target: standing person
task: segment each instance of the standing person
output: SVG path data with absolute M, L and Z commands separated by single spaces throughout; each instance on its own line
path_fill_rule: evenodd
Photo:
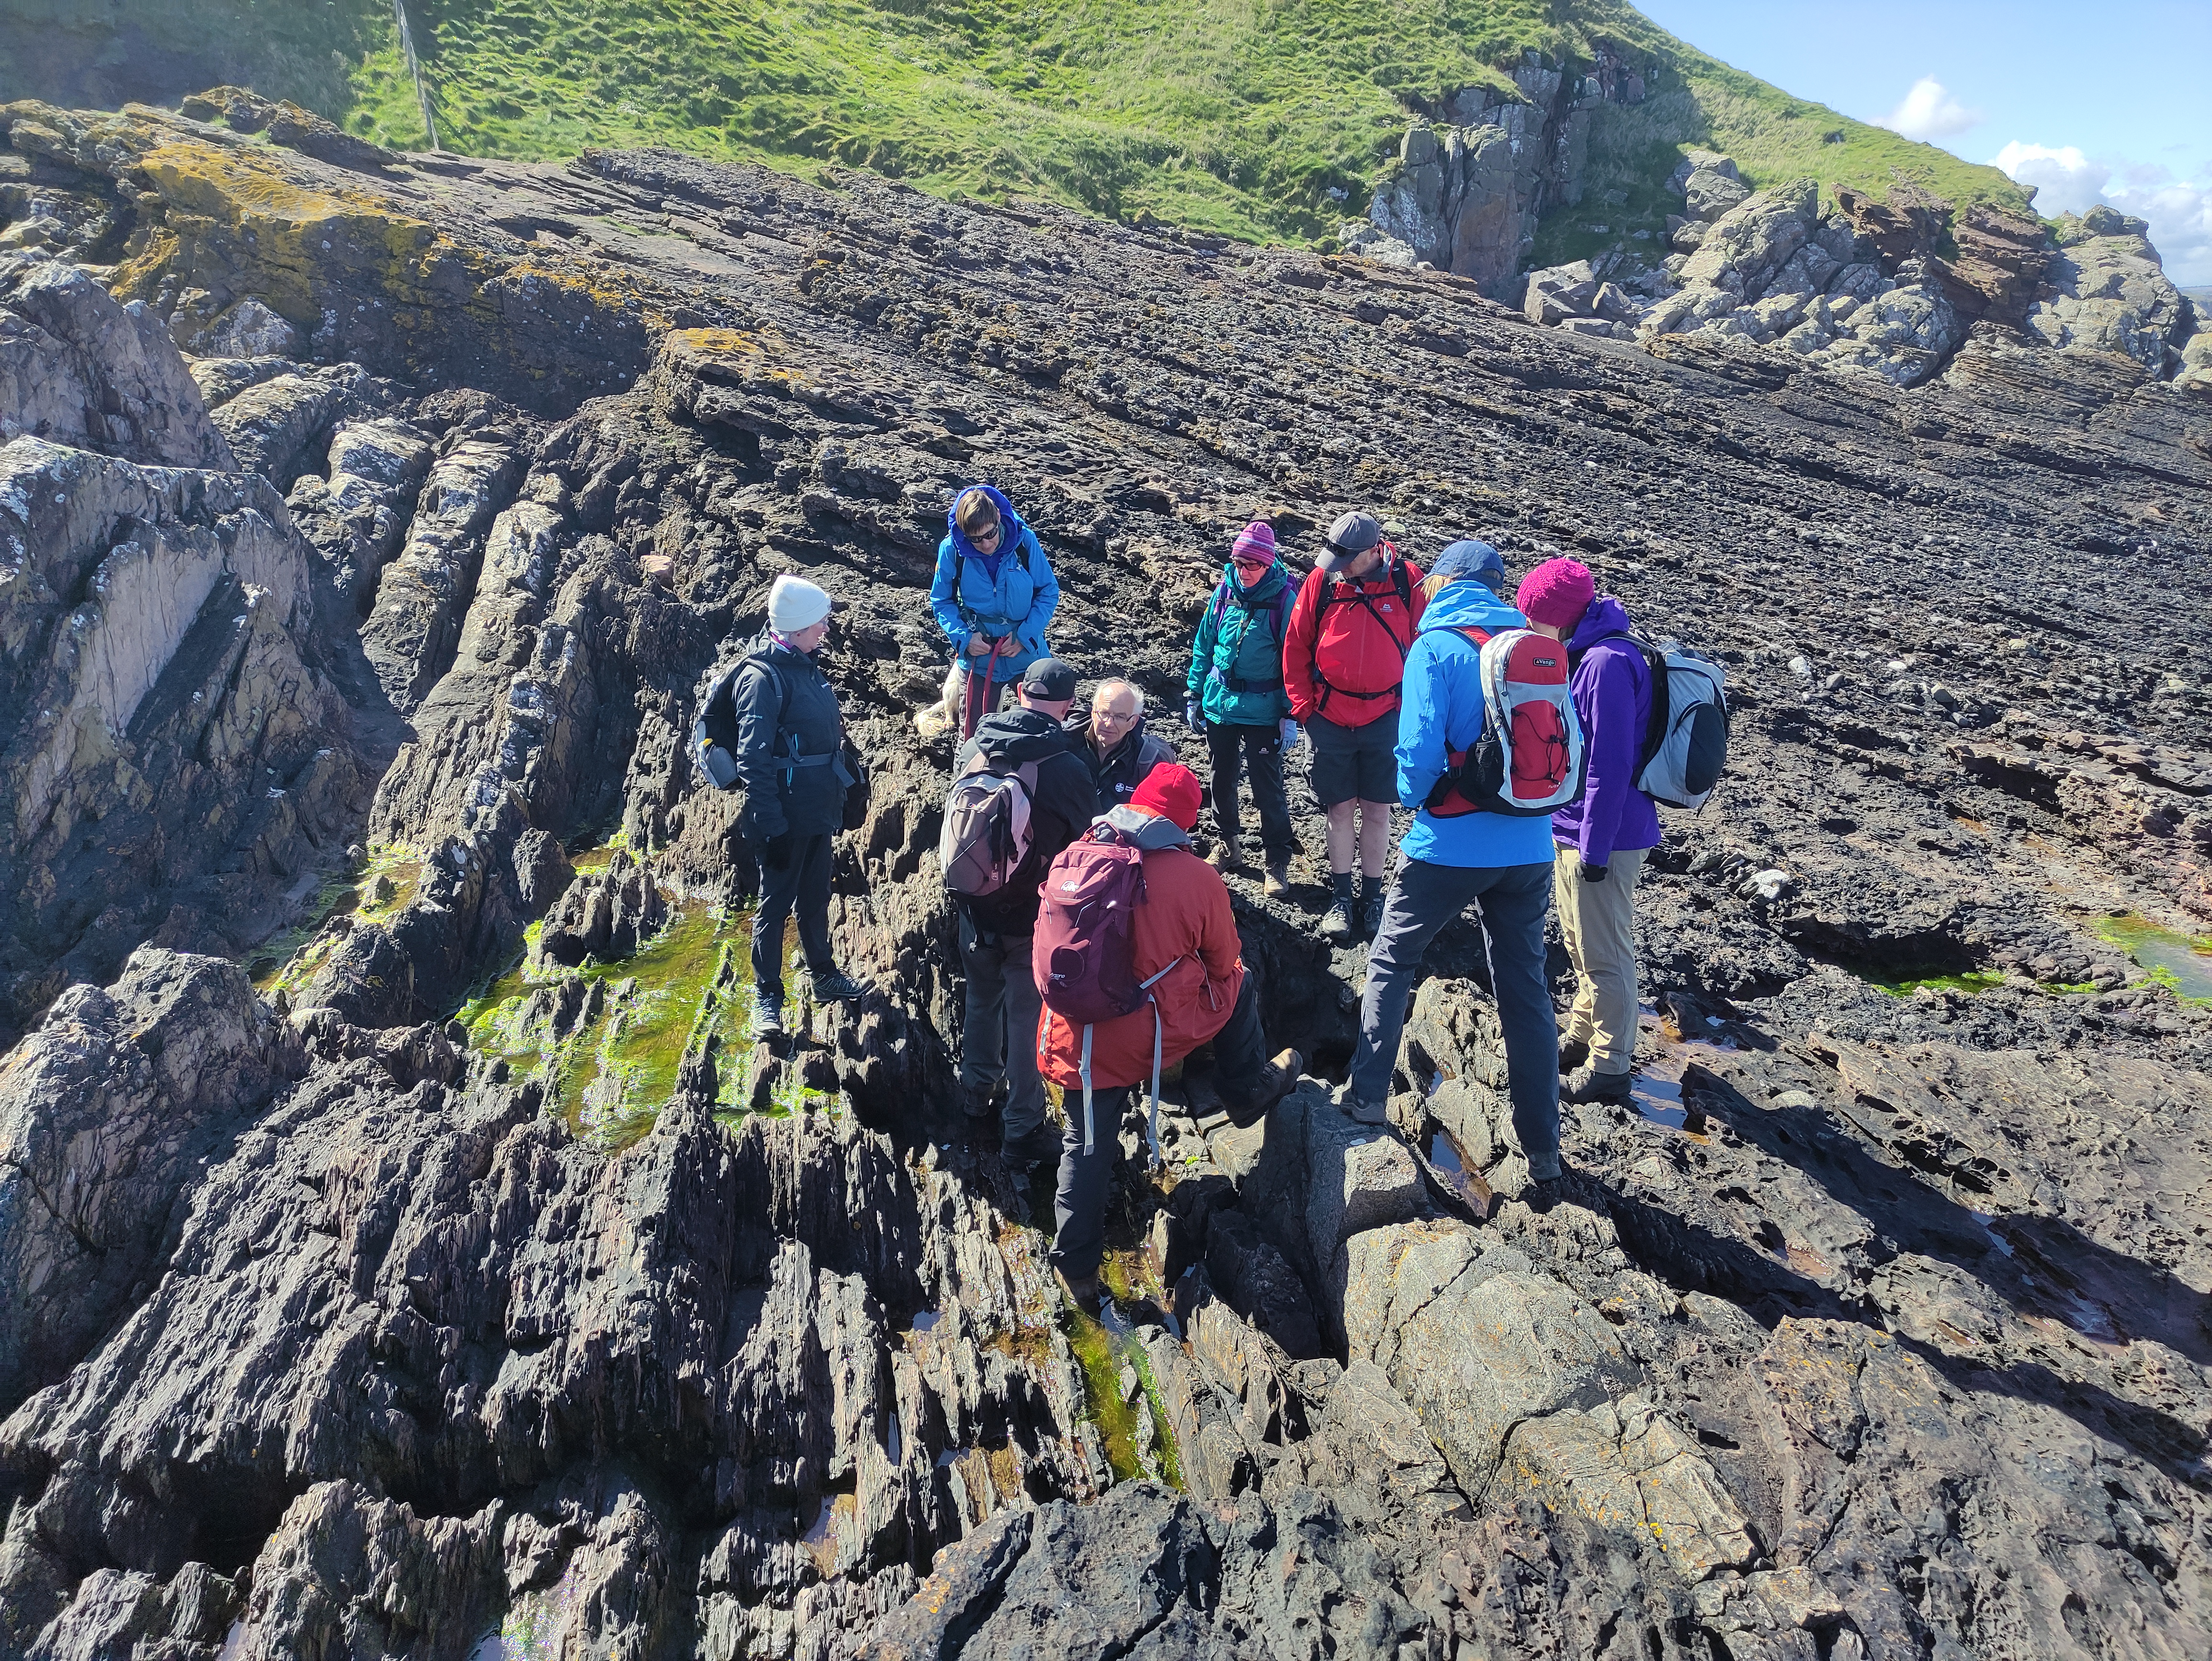
M 827 636 L 832 599 L 819 586 L 786 573 L 777 576 L 770 592 L 768 625 L 736 669 L 709 694 L 707 720 L 714 730 L 734 730 L 732 751 L 744 799 L 738 825 L 757 855 L 761 876 L 750 942 L 754 991 L 751 1031 L 758 1039 L 783 1034 L 782 946 L 787 922 L 795 912 L 811 1000 L 817 1003 L 857 998 L 861 989 L 835 964 L 828 925 L 834 833 L 839 829 L 846 790 L 854 782 L 842 758 L 843 727 L 835 692 L 814 656 Z M 725 699 L 727 716 L 715 706 Z
M 1568 645 L 1572 696 L 1584 738 L 1587 773 L 1583 798 L 1551 818 L 1555 852 L 1554 890 L 1565 945 L 1578 984 L 1559 1056 L 1563 1098 L 1574 1102 L 1625 1102 L 1630 1096 L 1639 1005 L 1633 924 L 1633 895 L 1645 855 L 1661 839 L 1656 805 L 1634 782 L 1651 712 L 1653 685 L 1650 664 L 1631 636 L 1631 618 L 1618 599 L 1596 596 L 1591 572 L 1576 559 L 1560 557 L 1540 564 L 1522 581 L 1516 599 L 1532 627 Z
M 1540 1207 L 1549 1207 L 1559 1173 L 1556 1022 L 1547 985 L 1545 926 L 1552 877 L 1551 821 L 1478 811 L 1437 815 L 1429 803 L 1454 751 L 1473 746 L 1486 721 L 1479 646 L 1458 630 L 1471 627 L 1491 635 L 1526 625 L 1522 614 L 1502 601 L 1504 563 L 1489 544 L 1464 540 L 1446 551 L 1426 581 L 1427 603 L 1407 666 L 1396 761 L 1398 800 L 1417 812 L 1370 953 L 1346 1104 L 1357 1119 L 1383 1123 L 1407 1009 L 1427 944 L 1472 901 L 1477 907 L 1506 1050 L 1513 1122 Z
M 1272 527 L 1255 520 L 1240 532 L 1196 633 L 1187 683 L 1186 720 L 1192 731 L 1206 736 L 1212 757 L 1212 801 L 1221 839 L 1212 861 L 1222 872 L 1243 868 L 1237 794 L 1240 770 L 1249 766 L 1265 855 L 1264 893 L 1271 898 L 1288 894 L 1287 867 L 1294 840 L 1283 776 L 1283 754 L 1298 735 L 1283 678 L 1283 648 L 1292 598 L 1289 572 L 1279 561 Z
M 1352 512 L 1337 520 L 1291 614 L 1283 669 L 1292 713 L 1312 745 L 1311 783 L 1327 818 L 1327 848 L 1333 893 L 1321 930 L 1330 939 L 1372 938 L 1382 917 L 1391 810 L 1396 799 L 1396 745 L 1404 665 L 1425 603 L 1421 570 L 1401 556 L 1372 515 Z M 1356 901 L 1352 887 L 1355 848 L 1363 887 Z
M 1144 900 L 1132 912 L 1131 940 L 1134 978 L 1152 982 L 1152 1003 L 1091 1026 L 1087 1047 L 1084 1031 L 1048 1007 L 1036 1037 L 1042 1073 L 1065 1090 L 1067 1109 L 1055 1201 L 1056 1234 L 1049 1257 L 1075 1304 L 1095 1315 L 1099 1306 L 1097 1269 L 1103 1252 L 1105 1206 L 1130 1089 L 1210 1039 L 1215 1043 L 1218 1087 L 1223 1105 L 1239 1125 L 1254 1124 L 1296 1084 L 1304 1058 L 1294 1049 L 1265 1060 L 1263 1029 L 1227 891 L 1218 874 L 1189 850 L 1188 831 L 1197 824 L 1200 792 L 1197 777 L 1178 763 L 1156 766 L 1125 805 L 1103 816 L 1103 832 L 1142 849 Z M 1091 1068 L 1088 1127 L 1082 1096 L 1085 1059 Z M 1041 982 L 1049 977 L 1051 964 L 1041 960 L 1036 969 Z
M 932 611 L 953 646 L 956 671 L 963 669 L 961 737 L 971 736 L 981 717 L 994 709 L 1006 685 L 1017 682 L 1032 660 L 1047 653 L 1045 632 L 1060 601 L 1060 587 L 1033 530 L 1022 521 L 1005 496 L 990 485 L 974 485 L 959 491 L 947 515 L 947 533 L 940 543 L 931 593 Z
M 1096 812 L 1102 814 L 1128 801 L 1131 794 L 1157 764 L 1175 759 L 1175 751 L 1166 741 L 1146 730 L 1146 702 L 1141 690 L 1125 679 L 1109 678 L 1097 686 L 1088 713 L 1068 722 L 1075 752 L 1088 766 L 1097 788 Z
M 966 985 L 961 1059 L 962 1104 L 971 1126 L 980 1129 L 988 1120 L 992 1095 L 1002 1080 L 1009 1088 L 1001 1118 L 1003 1157 L 1012 1165 L 1035 1165 L 1056 1157 L 1060 1137 L 1047 1123 L 1045 1093 L 1037 1067 L 1036 1037 L 1042 1005 L 1032 970 L 1031 940 L 1038 910 L 1040 885 L 1053 860 L 1092 820 L 1096 787 L 1062 722 L 1073 700 L 1077 677 L 1073 668 L 1054 657 L 1034 659 L 1018 685 L 1017 708 L 985 718 L 956 757 L 955 778 L 979 770 L 1003 776 L 1034 768 L 1025 777 L 1030 841 L 1029 852 L 1005 885 L 988 896 L 959 898 L 959 939 Z

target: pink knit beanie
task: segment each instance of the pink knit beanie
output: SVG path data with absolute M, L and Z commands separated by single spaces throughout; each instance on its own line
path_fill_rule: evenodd
M 1576 559 L 1562 557 L 1547 560 L 1530 571 L 1517 587 L 1516 605 L 1532 623 L 1567 630 L 1577 624 L 1595 597 L 1594 580 L 1589 568 Z
M 1231 551 L 1231 560 L 1272 563 L 1279 553 L 1272 526 L 1263 521 L 1252 521 L 1236 538 Z

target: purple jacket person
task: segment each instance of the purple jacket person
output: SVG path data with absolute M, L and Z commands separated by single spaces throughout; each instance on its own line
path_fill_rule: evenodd
M 1573 665 L 1571 694 L 1584 738 L 1587 775 L 1583 797 L 1553 816 L 1555 904 L 1578 989 L 1562 1039 L 1563 1099 L 1624 1101 L 1630 1093 L 1638 1010 L 1632 894 L 1646 852 L 1661 840 L 1656 805 L 1633 782 L 1652 705 L 1651 671 L 1629 635 L 1630 618 L 1617 599 L 1597 596 L 1588 568 L 1571 559 L 1554 558 L 1536 568 L 1521 584 L 1517 604 L 1533 625 L 1566 642 Z

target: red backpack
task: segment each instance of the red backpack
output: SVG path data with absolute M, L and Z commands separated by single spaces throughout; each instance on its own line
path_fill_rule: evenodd
M 1080 1070 L 1084 1091 L 1084 1153 L 1095 1149 L 1091 1056 L 1094 1025 L 1153 1002 L 1151 988 L 1182 960 L 1180 956 L 1141 982 L 1136 976 L 1133 934 L 1134 910 L 1146 897 L 1142 851 L 1108 823 L 1097 822 L 1055 858 L 1042 883 L 1033 943 L 1033 975 L 1045 1006 L 1082 1030 Z M 1150 1138 L 1155 1162 L 1158 1159 L 1158 1120 L 1163 1024 L 1156 1002 Z M 1042 1047 L 1045 1025 L 1040 1022 L 1038 1044 Z
M 1329 608 L 1340 604 L 1361 606 L 1396 649 L 1401 666 L 1407 655 L 1416 629 L 1412 612 L 1412 582 L 1404 561 L 1394 545 L 1384 543 L 1397 596 L 1407 630 L 1404 638 L 1376 607 L 1374 599 L 1367 593 L 1364 581 L 1351 584 L 1328 583 L 1318 609 L 1311 673 L 1321 694 L 1316 706 L 1317 713 L 1325 714 L 1332 697 L 1341 696 L 1365 702 L 1381 698 L 1399 701 L 1402 683 L 1377 691 L 1358 691 L 1334 686 L 1325 677 L 1321 662 L 1320 636 Z
M 1571 695 L 1568 648 L 1563 643 L 1524 628 L 1492 633 L 1470 624 L 1455 630 L 1480 648 L 1484 728 L 1469 749 L 1448 751 L 1448 766 L 1425 805 L 1432 816 L 1443 819 L 1482 811 L 1517 817 L 1545 817 L 1580 800 L 1584 789 L 1586 764 L 1583 739 Z

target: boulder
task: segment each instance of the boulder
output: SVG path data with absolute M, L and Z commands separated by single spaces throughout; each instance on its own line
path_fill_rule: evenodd
M 1523 313 L 1532 323 L 1545 326 L 1557 325 L 1567 318 L 1592 316 L 1601 285 L 1589 260 L 1533 271 L 1528 276 L 1522 306 Z
M 1376 189 L 1368 218 L 1383 236 L 1411 250 L 1415 261 L 1425 261 L 1490 287 L 1510 283 L 1527 242 L 1524 205 L 1529 193 L 1521 178 L 1520 147 L 1506 127 L 1486 124 L 1468 126 L 1414 126 L 1404 136 L 1398 167 Z

